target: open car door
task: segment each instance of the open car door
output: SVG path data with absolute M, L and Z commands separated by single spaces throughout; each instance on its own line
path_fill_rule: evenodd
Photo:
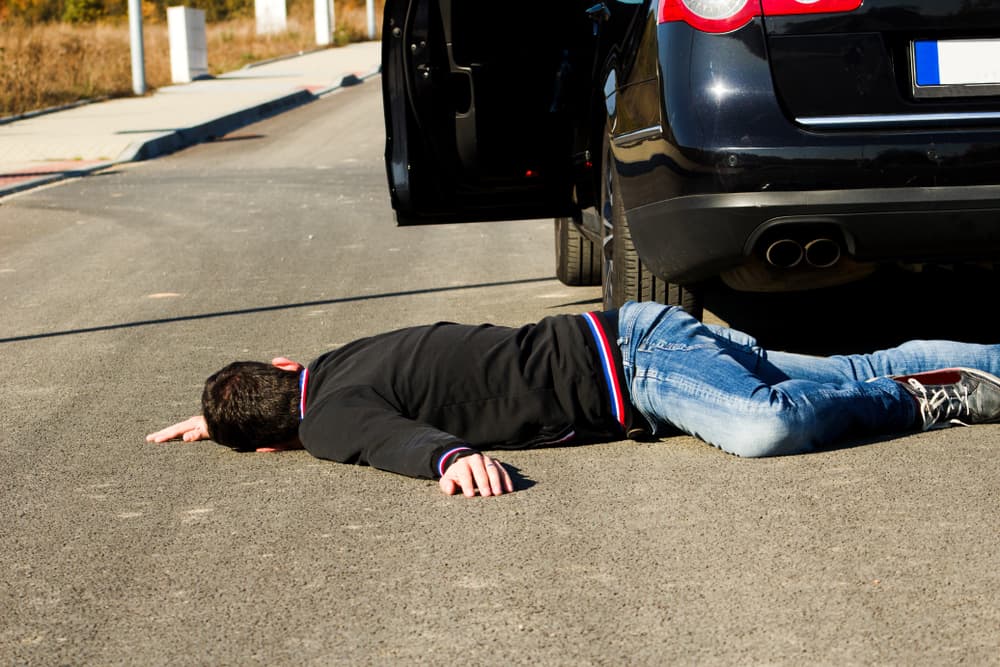
M 593 107 L 594 23 L 587 10 L 593 3 L 574 0 L 552 0 L 514 5 L 451 0 L 387 0 L 384 12 L 382 65 L 383 99 L 386 128 L 386 168 L 393 207 L 400 225 L 567 216 L 578 210 L 572 185 L 587 169 L 586 130 Z

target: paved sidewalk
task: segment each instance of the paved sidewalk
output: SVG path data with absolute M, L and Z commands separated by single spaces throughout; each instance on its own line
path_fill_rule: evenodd
M 210 79 L 160 88 L 146 96 L 111 100 L 69 108 L 0 124 L 0 197 L 60 179 L 86 174 L 115 164 L 152 158 L 225 134 L 250 123 L 316 99 L 345 86 L 358 83 L 380 72 L 380 42 L 362 42 L 254 65 Z

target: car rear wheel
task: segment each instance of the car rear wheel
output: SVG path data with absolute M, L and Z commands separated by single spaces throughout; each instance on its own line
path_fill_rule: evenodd
M 652 273 L 642 262 L 635 249 L 623 203 L 620 196 L 619 178 L 613 164 L 613 157 L 605 153 L 601 208 L 604 232 L 603 267 L 604 309 L 618 308 L 627 301 L 656 301 L 662 303 L 681 306 L 690 314 L 700 320 L 703 316 L 703 305 L 701 297 L 696 288 L 667 282 Z
M 564 284 L 570 286 L 585 286 L 600 285 L 602 278 L 602 265 L 600 247 L 583 234 L 570 218 L 566 217 L 555 218 L 556 277 Z

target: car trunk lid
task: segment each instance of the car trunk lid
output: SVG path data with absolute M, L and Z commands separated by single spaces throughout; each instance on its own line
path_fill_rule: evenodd
M 826 2 L 837 3 L 842 0 L 760 0 L 775 88 L 787 114 L 798 122 L 818 127 L 956 125 L 1000 122 L 1000 10 L 994 2 L 959 0 L 865 0 L 859 7 L 816 13 Z M 795 13 L 796 5 L 810 8 L 810 13 Z

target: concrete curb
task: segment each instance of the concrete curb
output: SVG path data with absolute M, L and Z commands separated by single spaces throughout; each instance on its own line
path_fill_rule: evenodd
M 141 161 L 169 154 L 187 147 L 223 136 L 234 130 L 315 100 L 315 95 L 307 90 L 301 90 L 205 122 L 198 125 L 165 132 L 151 138 L 135 142 L 116 158 L 115 163 Z
M 9 195 L 62 180 L 81 177 L 124 163 L 141 161 L 163 156 L 203 142 L 217 138 L 243 127 L 317 100 L 340 89 L 360 84 L 372 77 L 381 73 L 381 65 L 365 75 L 348 74 L 336 84 L 318 91 L 302 90 L 280 96 L 253 106 L 209 120 L 198 125 L 164 132 L 153 137 L 134 142 L 114 160 L 66 171 L 60 171 L 6 186 L 0 186 L 0 198 Z
M 169 131 L 155 137 L 134 143 L 114 160 L 115 164 L 134 161 L 140 161 L 162 156 L 202 142 L 218 138 L 237 129 L 314 101 L 339 89 L 359 84 L 381 72 L 380 67 L 360 77 L 353 74 L 345 75 L 339 83 L 316 92 L 302 90 L 287 94 L 195 126 Z
M 6 196 L 42 186 L 59 181 L 86 176 L 95 172 L 104 170 L 114 166 L 118 162 L 108 161 L 89 165 L 76 169 L 57 171 L 10 185 L 0 187 L 0 199 Z

